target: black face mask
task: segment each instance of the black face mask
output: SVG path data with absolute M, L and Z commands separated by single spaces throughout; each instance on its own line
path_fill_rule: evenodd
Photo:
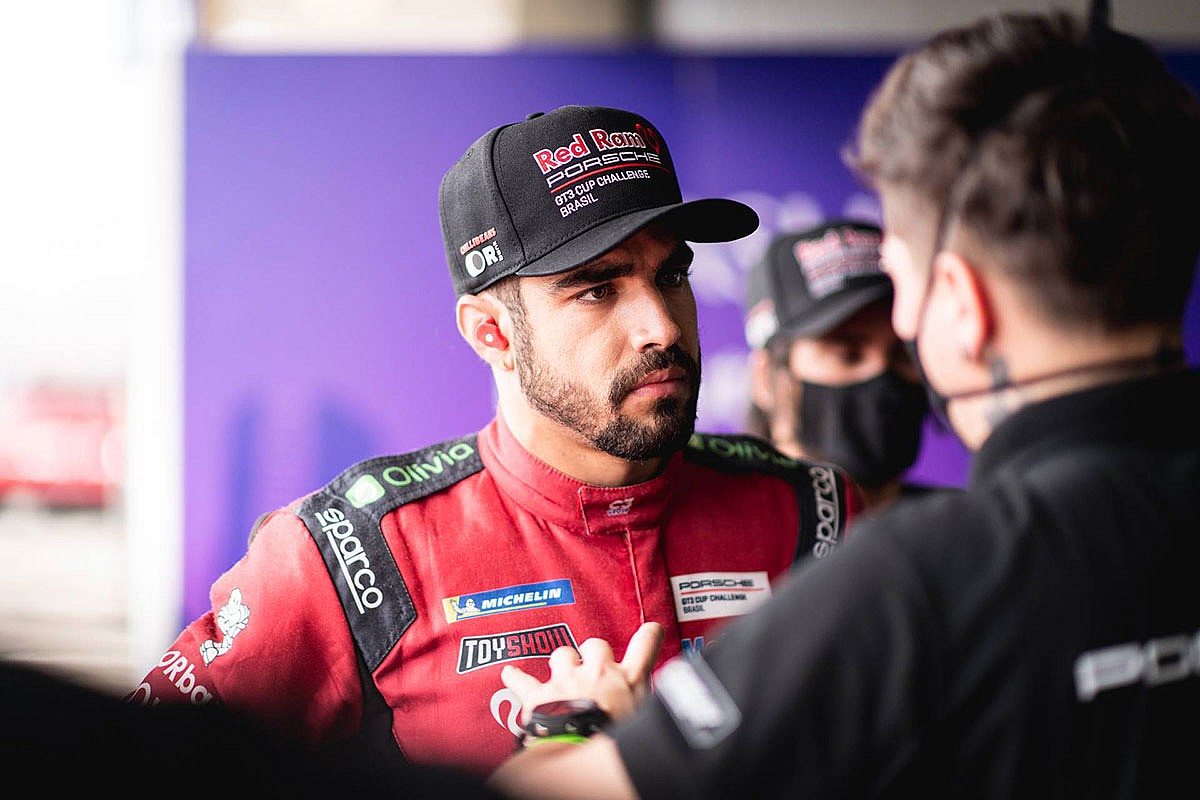
M 798 410 L 799 442 L 808 454 L 838 464 L 863 488 L 877 488 L 896 478 L 916 461 L 921 441 L 921 424 L 928 408 L 925 390 L 921 384 L 908 381 L 888 370 L 878 376 L 860 383 L 838 386 L 801 382 L 801 399 Z

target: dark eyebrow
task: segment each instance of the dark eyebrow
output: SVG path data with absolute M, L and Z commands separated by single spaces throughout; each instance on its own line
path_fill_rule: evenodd
M 595 285 L 632 274 L 634 268 L 632 263 L 620 263 L 584 265 L 567 272 L 551 283 L 551 291 L 560 292 L 586 285 Z
M 634 272 L 634 265 L 628 262 L 594 263 L 578 267 L 564 274 L 551 283 L 550 289 L 554 292 L 562 292 L 583 286 L 592 286 L 607 282 L 620 277 L 628 276 Z M 686 243 L 681 240 L 658 267 L 657 271 L 670 268 L 688 267 L 694 259 L 694 253 Z

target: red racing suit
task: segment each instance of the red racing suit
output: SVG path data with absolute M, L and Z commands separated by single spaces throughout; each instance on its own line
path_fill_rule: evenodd
M 722 622 L 749 611 L 771 595 L 771 586 L 799 558 L 824 555 L 842 539 L 859 499 L 844 474 L 830 465 L 791 460 L 751 437 L 696 434 L 655 479 L 633 486 L 599 487 L 578 482 L 528 454 L 498 417 L 480 433 L 405 455 L 372 459 L 348 469 L 323 489 L 269 515 L 257 527 L 246 554 L 211 587 L 213 610 L 190 624 L 128 699 L 138 703 L 219 701 L 315 746 L 358 737 L 418 762 L 452 764 L 487 773 L 513 751 L 519 706 L 498 678 L 501 666 L 512 663 L 545 680 L 551 650 L 596 636 L 610 641 L 619 660 L 632 633 L 645 621 L 659 621 L 667 631 L 659 663 L 712 637 Z

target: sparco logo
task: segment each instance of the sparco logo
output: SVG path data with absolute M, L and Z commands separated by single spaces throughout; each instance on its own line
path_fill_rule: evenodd
M 836 500 L 836 481 L 832 468 L 824 466 L 813 466 L 808 471 L 812 483 L 816 513 L 818 521 L 816 534 L 817 540 L 813 547 L 813 554 L 818 559 L 824 557 L 837 543 L 840 523 L 838 506 Z
M 555 649 L 566 646 L 576 648 L 576 643 L 567 625 L 557 624 L 550 626 L 487 636 L 465 637 L 461 642 L 457 670 L 461 674 L 477 669 L 510 661 L 535 657 L 548 658 Z
M 359 538 L 354 535 L 354 527 L 341 510 L 331 507 L 315 515 L 335 555 L 360 614 L 379 606 L 383 600 L 382 592 L 375 586 L 376 578 Z

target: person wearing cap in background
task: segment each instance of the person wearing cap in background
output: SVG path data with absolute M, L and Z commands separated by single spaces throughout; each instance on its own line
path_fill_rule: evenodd
M 488 771 L 509 754 L 528 712 L 500 679 L 505 665 L 518 664 L 539 677 L 580 659 L 614 654 L 606 642 L 627 643 L 632 681 L 646 676 L 645 654 L 660 648 L 663 660 L 711 640 L 719 625 L 760 605 L 798 558 L 822 558 L 837 546 L 860 501 L 852 484 L 838 468 L 787 458 L 756 439 L 693 433 L 701 371 L 696 309 L 688 277 L 693 254 L 687 242 L 727 241 L 750 234 L 759 223 L 753 209 L 727 199 L 683 200 L 671 155 L 659 131 L 638 114 L 612 108 L 567 106 L 486 132 L 445 174 L 438 197 L 442 231 L 455 292 L 457 330 L 490 369 L 498 396 L 497 416 L 480 431 L 408 454 L 375 458 L 351 467 L 323 488 L 262 519 L 245 554 L 212 588 L 213 610 L 191 623 L 128 700 L 153 703 L 219 701 L 315 745 L 374 746 L 381 756 Z
M 775 237 L 747 278 L 745 336 L 751 350 L 749 357 L 751 397 L 749 432 L 761 435 L 789 456 L 830 461 L 844 468 L 861 489 L 867 510 L 877 510 L 903 496 L 923 494 L 932 488 L 905 482 L 904 473 L 917 459 L 928 402 L 917 371 L 891 325 L 892 283 L 880 269 L 879 250 L 882 234 L 878 226 L 861 221 L 839 220 Z M 761 418 L 761 428 L 753 429 L 753 420 Z
M 904 501 L 866 519 L 830 558 L 800 565 L 768 603 L 730 624 L 713 647 L 659 668 L 649 701 L 584 744 L 548 744 L 523 750 L 494 776 L 493 786 L 519 798 L 1158 798 L 1195 783 L 1200 682 L 1200 373 L 1183 360 L 1183 320 L 1200 252 L 1200 101 L 1145 42 L 1110 30 L 1097 12 L 1091 24 L 1061 13 L 996 15 L 939 34 L 892 66 L 865 109 L 850 162 L 880 193 L 884 223 L 883 263 L 895 286 L 893 327 L 914 350 L 940 412 L 974 455 L 967 490 Z M 564 670 L 554 685 L 510 681 L 528 702 L 589 695 L 584 670 Z M 622 683 L 604 663 L 587 666 L 614 692 Z

